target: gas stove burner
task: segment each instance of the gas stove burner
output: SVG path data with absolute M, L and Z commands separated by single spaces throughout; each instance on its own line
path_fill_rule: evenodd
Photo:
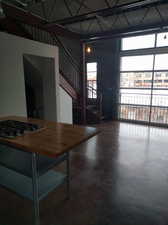
M 0 121 L 0 137 L 9 138 L 13 138 L 15 137 L 25 135 L 23 134 L 28 133 L 34 131 L 35 131 L 41 128 L 39 125 L 30 123 L 23 122 L 12 120 L 7 120 L 3 121 Z

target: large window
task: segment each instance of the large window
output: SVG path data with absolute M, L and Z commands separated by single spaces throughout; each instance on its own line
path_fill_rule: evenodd
M 142 36 L 125 38 L 122 39 L 122 44 L 120 64 L 120 99 L 119 103 L 120 113 L 119 115 L 120 119 L 132 120 L 149 122 L 154 123 L 161 123 L 168 124 L 168 52 L 167 48 L 168 44 L 168 33 L 160 33 L 158 34 L 146 35 Z
M 97 98 L 97 62 L 90 62 L 92 63 L 87 63 L 87 86 L 88 98 Z
M 157 34 L 157 47 L 161 47 L 168 46 L 168 33 L 161 33 Z
M 140 49 L 145 48 L 150 48 L 154 47 L 155 43 L 155 34 L 151 34 L 153 35 L 148 35 L 140 36 L 130 37 L 122 39 L 122 50 Z
M 147 55 L 143 56 L 131 56 L 121 57 L 121 71 L 147 71 L 145 70 L 149 71 L 152 70 L 153 62 L 153 55 Z

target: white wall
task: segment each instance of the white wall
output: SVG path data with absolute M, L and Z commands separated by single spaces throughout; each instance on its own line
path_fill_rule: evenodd
M 60 120 L 60 114 L 59 79 L 58 56 L 58 47 L 45 44 L 30 40 L 22 38 L 12 35 L 0 32 L 0 116 L 14 115 L 23 116 L 27 115 L 26 105 L 25 90 L 24 76 L 23 59 L 23 55 L 26 54 L 34 55 L 38 56 L 54 58 L 55 74 L 55 85 L 56 89 L 55 91 L 56 111 L 55 120 L 58 121 Z
M 65 90 L 64 92 L 64 89 L 60 87 L 60 122 L 66 123 L 70 123 L 70 124 L 74 123 L 71 121 L 73 121 L 72 116 L 72 99 L 66 92 Z

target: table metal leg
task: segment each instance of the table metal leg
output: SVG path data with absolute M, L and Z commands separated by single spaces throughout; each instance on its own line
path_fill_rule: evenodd
M 66 166 L 67 174 L 67 197 L 69 200 L 70 196 L 70 156 L 68 155 L 70 155 L 68 151 L 67 156 Z
M 39 209 L 39 202 L 38 187 L 38 178 L 37 163 L 37 157 L 36 153 L 32 153 L 32 179 L 33 193 L 33 197 L 34 211 L 35 225 L 40 225 Z

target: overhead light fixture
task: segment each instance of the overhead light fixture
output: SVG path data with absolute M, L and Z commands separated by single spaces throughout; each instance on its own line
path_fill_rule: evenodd
M 90 54 L 92 51 L 91 47 L 88 46 L 86 49 L 86 52 Z

